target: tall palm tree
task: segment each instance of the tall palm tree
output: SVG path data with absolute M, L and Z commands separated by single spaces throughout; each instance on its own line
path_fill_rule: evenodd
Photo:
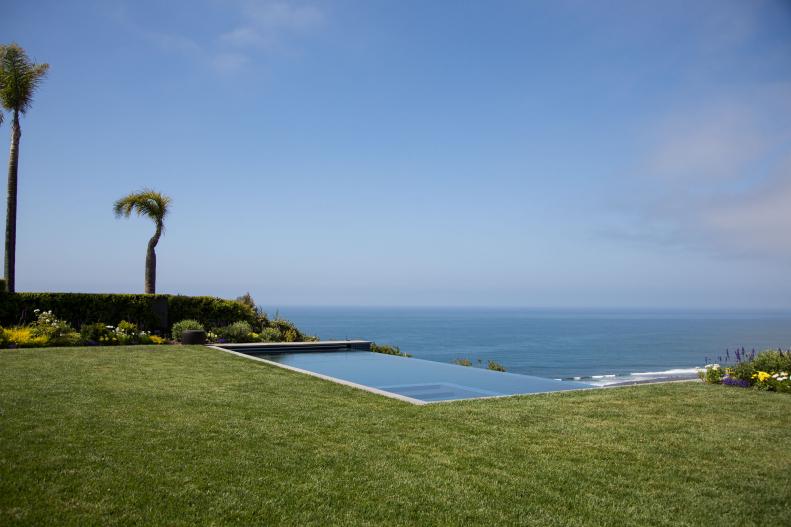
M 155 294 L 156 272 L 156 256 L 155 249 L 164 229 L 164 219 L 168 212 L 171 198 L 160 193 L 149 189 L 145 189 L 137 193 L 132 193 L 117 200 L 114 205 L 114 210 L 116 217 L 129 217 L 133 211 L 140 215 L 148 217 L 155 222 L 156 228 L 155 233 L 148 242 L 145 267 L 145 294 Z
M 8 172 L 7 216 L 6 220 L 4 273 L 7 291 L 15 292 L 15 260 L 16 238 L 17 194 L 19 146 L 21 131 L 19 119 L 20 114 L 25 114 L 32 104 L 33 94 L 49 68 L 49 64 L 35 64 L 27 56 L 24 50 L 16 44 L 0 46 L 0 104 L 11 113 L 11 143 Z

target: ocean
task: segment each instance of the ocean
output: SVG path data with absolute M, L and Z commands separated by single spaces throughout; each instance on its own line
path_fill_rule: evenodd
M 726 362 L 736 348 L 762 350 L 768 348 L 791 348 L 791 312 L 777 312 L 586 310 L 554 310 L 503 308 L 466 308 L 288 307 L 277 310 L 281 317 L 291 320 L 302 330 L 326 340 L 362 339 L 396 346 L 415 357 L 440 362 L 451 362 L 455 359 L 467 358 L 477 367 L 485 367 L 489 359 L 500 363 L 510 372 L 603 385 L 624 382 L 695 376 L 695 368 L 711 362 Z

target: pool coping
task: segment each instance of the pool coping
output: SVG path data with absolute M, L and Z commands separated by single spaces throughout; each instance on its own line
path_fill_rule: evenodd
M 466 401 L 474 401 L 539 395 L 543 395 L 606 389 L 614 389 L 656 384 L 665 384 L 691 382 L 701 382 L 700 379 L 680 379 L 651 382 L 652 381 L 637 381 L 633 383 L 626 382 L 618 384 L 564 389 L 566 390 L 509 394 L 431 401 L 425 401 L 330 376 L 280 363 L 221 347 L 227 345 L 242 347 L 253 347 L 262 345 L 254 343 L 248 345 L 230 343 L 219 345 L 207 345 L 207 347 L 288 370 L 312 376 L 324 380 L 347 386 L 415 405 L 428 405 L 454 403 Z M 355 341 L 326 341 L 335 344 Z
M 311 341 L 289 342 L 264 342 L 242 343 L 217 343 L 209 346 L 231 346 L 242 349 L 247 348 L 270 348 L 274 349 L 287 348 L 292 348 L 295 350 L 311 348 L 346 348 L 362 350 L 370 350 L 371 341 L 363 340 L 332 340 L 330 341 Z

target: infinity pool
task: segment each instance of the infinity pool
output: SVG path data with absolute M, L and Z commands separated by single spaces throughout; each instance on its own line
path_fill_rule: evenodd
M 593 385 L 578 382 L 562 381 L 482 369 L 363 351 L 272 352 L 247 348 L 238 352 L 278 364 L 365 387 L 371 388 L 421 403 L 497 396 L 551 392 L 589 388 Z

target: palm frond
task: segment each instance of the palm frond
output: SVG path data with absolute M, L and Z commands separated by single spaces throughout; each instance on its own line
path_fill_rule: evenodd
M 0 47 L 0 102 L 7 110 L 19 112 L 24 114 L 31 105 L 35 91 L 45 76 L 49 68 L 49 64 L 36 64 L 30 60 L 24 50 L 18 45 L 14 43 Z
M 172 198 L 150 189 L 144 189 L 138 192 L 130 194 L 119 199 L 114 204 L 113 209 L 116 217 L 129 217 L 134 211 L 139 216 L 145 216 L 151 219 L 160 226 L 164 227 L 163 221 L 169 210 L 169 206 Z

